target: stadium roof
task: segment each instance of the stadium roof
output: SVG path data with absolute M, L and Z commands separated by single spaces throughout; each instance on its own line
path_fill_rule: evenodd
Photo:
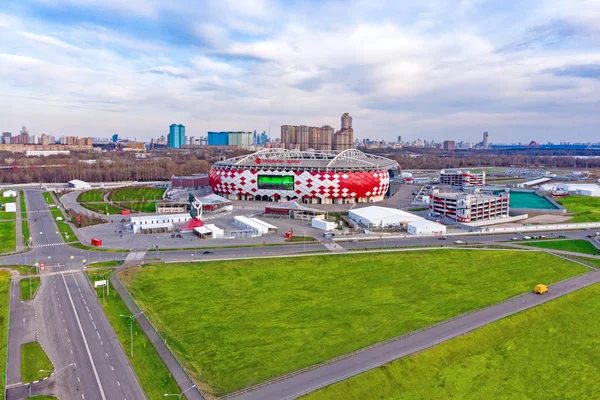
M 389 169 L 398 169 L 399 166 L 397 162 L 383 157 L 364 153 L 355 149 L 351 149 L 340 152 L 322 151 L 297 151 L 282 149 L 265 149 L 252 154 L 219 161 L 212 166 L 217 167 L 225 168 L 238 167 L 252 167 L 258 169 L 298 169 L 298 168 L 324 171 L 341 170 Z

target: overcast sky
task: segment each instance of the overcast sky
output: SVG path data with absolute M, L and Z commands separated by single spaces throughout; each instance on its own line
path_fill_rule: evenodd
M 429 139 L 481 140 L 482 131 L 490 131 L 490 142 L 600 141 L 600 0 L 495 0 L 309 1 L 231 0 L 0 0 L 0 131 L 16 132 L 25 124 L 33 134 L 108 136 L 117 131 L 124 137 L 148 140 L 166 133 L 171 123 L 186 124 L 188 136 L 205 136 L 208 130 L 270 130 L 278 138 L 281 124 L 331 125 L 339 129 L 341 113 L 348 112 L 354 117 L 355 137 L 392 140 L 401 135 L 404 140 Z

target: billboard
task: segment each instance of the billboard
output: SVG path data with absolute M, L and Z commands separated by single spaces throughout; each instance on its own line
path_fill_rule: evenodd
M 294 176 L 288 175 L 258 175 L 258 189 L 271 190 L 294 190 Z

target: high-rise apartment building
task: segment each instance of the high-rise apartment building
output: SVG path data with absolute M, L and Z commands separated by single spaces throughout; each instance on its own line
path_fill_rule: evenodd
M 3 132 L 2 135 L 2 143 L 4 144 L 8 144 L 10 143 L 10 139 L 12 135 L 12 133 L 10 132 Z
M 456 145 L 455 141 L 447 140 L 443 142 L 443 149 L 446 151 L 454 151 L 456 147 Z
M 171 124 L 168 136 L 168 147 L 173 148 L 180 148 L 186 144 L 185 127 L 184 125 Z
M 301 126 L 285 125 L 281 126 L 281 142 L 286 149 L 305 151 L 310 150 L 318 150 L 323 151 L 336 150 L 340 151 L 352 148 L 354 141 L 352 123 L 352 118 L 347 112 L 341 116 L 341 129 L 334 133 L 334 128 L 328 125 L 319 127 L 300 125 Z
M 253 143 L 253 132 L 227 132 L 208 132 L 208 146 L 251 146 Z
M 119 139 L 119 137 L 118 133 L 116 133 L 112 135 L 112 139 L 110 140 L 114 143 L 117 143 Z
M 488 149 L 488 137 L 489 135 L 487 131 L 483 133 L 482 148 L 484 149 Z

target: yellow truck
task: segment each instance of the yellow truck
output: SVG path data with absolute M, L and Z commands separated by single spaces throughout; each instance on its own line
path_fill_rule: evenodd
M 534 291 L 537 294 L 543 294 L 549 290 L 547 285 L 543 284 L 539 284 L 535 286 Z

